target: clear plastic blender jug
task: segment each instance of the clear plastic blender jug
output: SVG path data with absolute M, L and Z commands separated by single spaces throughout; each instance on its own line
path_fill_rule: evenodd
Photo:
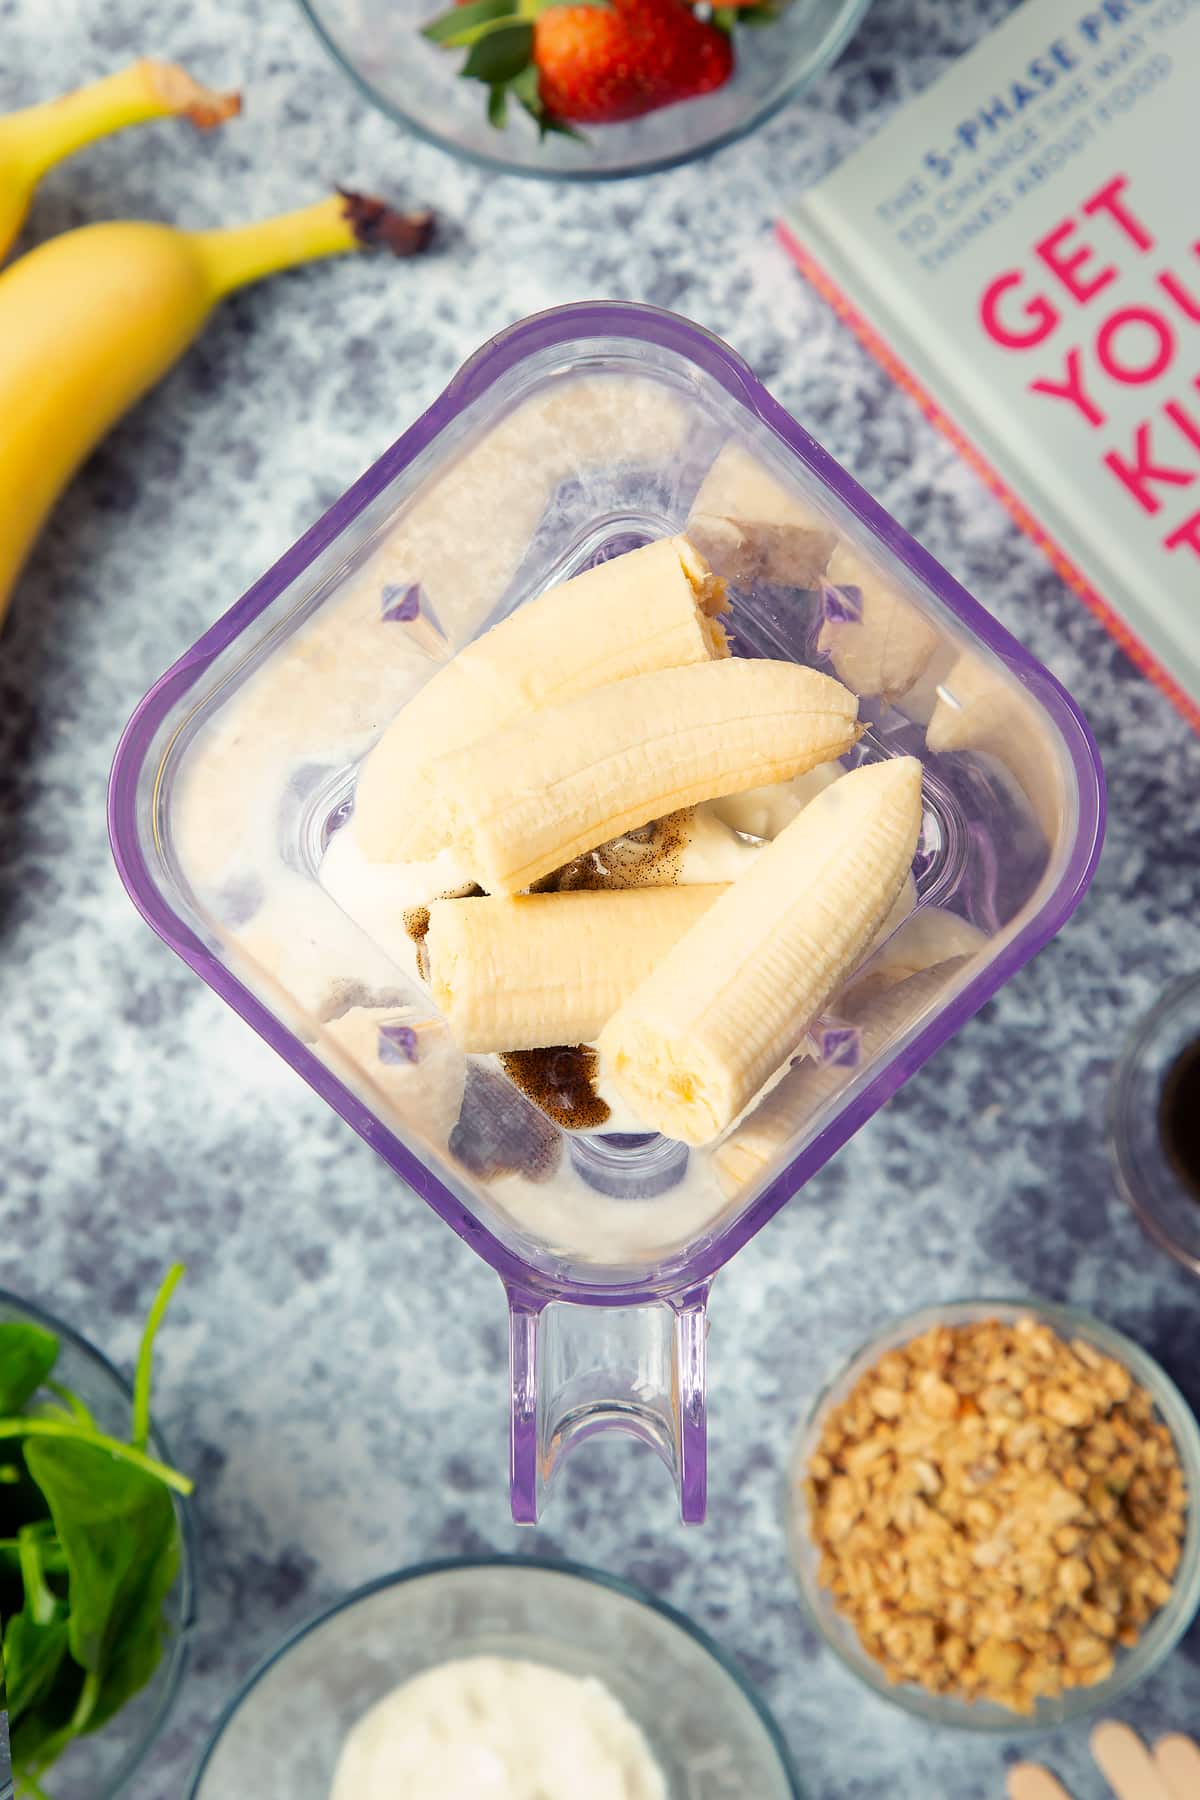
M 601 1428 L 649 1441 L 674 1473 L 686 1522 L 705 1513 L 705 1307 L 712 1277 L 884 1100 L 1065 922 L 1083 894 L 1098 855 L 1104 806 L 1100 764 L 1082 718 L 1057 683 L 803 431 L 721 341 L 674 315 L 628 304 L 560 308 L 511 327 L 473 356 L 430 410 L 164 675 L 136 710 L 115 756 L 109 822 L 118 870 L 151 926 L 272 1045 L 502 1277 L 511 1310 L 512 1514 L 532 1522 L 569 1446 Z M 692 1150 L 629 1126 L 564 1131 L 510 1081 L 496 1058 L 461 1054 L 414 971 L 402 897 L 388 869 L 358 869 L 348 902 L 344 852 L 357 764 L 404 701 L 466 642 L 549 585 L 652 538 L 686 530 L 730 585 L 734 654 L 785 657 L 827 669 L 856 691 L 867 730 L 852 760 L 913 753 L 924 763 L 925 817 L 906 918 L 808 1035 L 787 1074 L 710 1149 Z

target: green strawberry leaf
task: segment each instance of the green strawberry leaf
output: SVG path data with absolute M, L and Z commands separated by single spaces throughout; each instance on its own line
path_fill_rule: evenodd
M 740 9 L 732 6 L 718 6 L 712 11 L 711 23 L 717 28 L 727 33 L 731 32 L 738 21 Z
M 736 22 L 751 28 L 759 28 L 777 23 L 783 9 L 771 0 L 765 0 L 762 4 L 734 9 Z
M 587 143 L 586 137 L 569 123 L 550 114 L 540 97 L 537 69 L 531 64 L 509 83 L 510 89 L 524 109 L 537 124 L 541 140 L 552 133 L 568 137 L 582 143 Z
M 509 89 L 524 109 L 538 124 L 544 136 L 544 122 L 547 116 L 545 107 L 541 100 L 538 85 L 538 70 L 531 64 L 509 82 Z
M 0 1415 L 11 1415 L 21 1411 L 50 1374 L 58 1355 L 58 1340 L 53 1334 L 34 1325 L 8 1322 L 0 1325 Z
M 507 87 L 503 84 L 494 84 L 489 91 L 487 113 L 489 124 L 498 129 L 503 129 L 507 122 Z
M 587 137 L 571 123 L 545 111 L 540 121 L 541 135 L 558 134 L 581 143 L 587 143 Z
M 470 41 L 475 28 L 514 14 L 513 0 L 470 0 L 469 4 L 453 7 L 421 28 L 422 34 L 429 41 L 443 45 L 454 46 Z
M 516 0 L 515 10 L 521 17 L 535 20 L 544 13 L 566 5 L 587 7 L 602 10 L 612 10 L 614 0 Z
M 531 22 L 506 18 L 487 26 L 471 48 L 461 72 L 464 77 L 476 79 L 490 86 L 509 82 L 529 66 L 533 48 L 534 28 Z

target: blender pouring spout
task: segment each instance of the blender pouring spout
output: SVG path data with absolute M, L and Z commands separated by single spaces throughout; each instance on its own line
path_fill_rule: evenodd
M 510 1462 L 512 1516 L 517 1524 L 537 1524 L 552 1483 L 570 1448 L 600 1431 L 621 1432 L 651 1446 L 674 1477 L 684 1524 L 704 1523 L 707 1495 L 706 1404 L 706 1349 L 708 1282 L 660 1297 L 599 1305 L 552 1298 L 508 1283 L 510 1322 L 511 1423 Z

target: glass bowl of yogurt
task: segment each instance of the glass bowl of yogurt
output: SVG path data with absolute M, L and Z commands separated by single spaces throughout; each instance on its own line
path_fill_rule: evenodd
M 403 1793 L 407 1800 L 717 1800 L 799 1800 L 802 1793 L 778 1727 L 744 1678 L 713 1642 L 682 1614 L 610 1576 L 573 1565 L 497 1556 L 426 1563 L 370 1583 L 310 1621 L 255 1669 L 223 1714 L 192 1781 L 189 1800 L 377 1800 Z

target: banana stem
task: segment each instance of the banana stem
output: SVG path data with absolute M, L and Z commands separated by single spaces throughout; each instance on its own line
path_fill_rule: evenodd
M 129 125 L 170 116 L 185 116 L 202 130 L 220 123 L 241 110 L 237 93 L 221 94 L 197 84 L 179 65 L 144 59 L 110 76 L 68 94 L 0 118 L 0 156 L 8 166 L 19 166 L 31 181 L 36 181 L 51 167 L 85 145 Z
M 427 246 L 432 230 L 432 215 L 426 210 L 401 215 L 369 197 L 341 191 L 306 208 L 242 226 L 191 233 L 193 244 L 207 268 L 214 300 L 269 275 L 309 261 L 349 252 L 378 242 L 399 255 L 413 254 Z

